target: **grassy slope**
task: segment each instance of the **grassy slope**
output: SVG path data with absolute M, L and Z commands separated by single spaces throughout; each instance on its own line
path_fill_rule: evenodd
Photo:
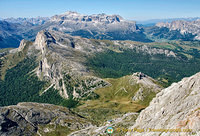
M 145 107 L 143 106 L 135 103 L 131 103 L 131 99 L 137 91 L 139 89 L 139 85 L 130 85 L 128 79 L 129 81 L 129 77 L 127 76 L 117 79 L 105 79 L 113 85 L 108 87 L 98 89 L 94 92 L 96 93 L 100 96 L 99 99 L 88 101 L 84 101 L 85 104 L 81 106 L 84 108 L 86 107 L 90 109 L 91 108 L 108 108 L 116 110 L 119 110 L 123 112 L 132 111 L 138 111 L 143 108 Z
M 113 85 L 105 88 L 96 89 L 95 93 L 100 97 L 98 99 L 94 99 L 86 101 L 81 101 L 82 105 L 75 110 L 84 116 L 85 116 L 99 123 L 103 123 L 105 121 L 116 117 L 126 112 L 139 112 L 148 105 L 150 101 L 154 98 L 156 94 L 152 92 L 144 91 L 144 95 L 147 96 L 144 101 L 135 102 L 131 102 L 131 98 L 132 98 L 139 87 L 139 85 L 135 85 L 133 86 L 129 84 L 129 76 L 123 76 L 134 72 L 141 71 L 160 80 L 160 82 L 167 86 L 169 86 L 172 82 L 180 80 L 183 77 L 188 76 L 200 71 L 200 61 L 198 55 L 193 52 L 194 48 L 199 51 L 198 43 L 194 45 L 194 44 L 187 42 L 174 42 L 170 43 L 144 43 L 148 46 L 172 50 L 178 54 L 182 59 L 176 59 L 162 55 L 153 56 L 145 54 L 140 53 L 138 54 L 133 51 L 127 50 L 119 51 L 119 48 L 115 48 L 112 42 L 107 42 L 107 44 L 110 44 L 112 48 L 107 52 L 96 54 L 94 58 L 89 58 L 89 66 L 98 76 L 102 77 Z M 145 44 L 138 42 L 127 41 L 128 42 L 139 44 Z M 113 77 L 111 78 L 105 78 L 107 77 Z M 128 93 L 123 90 L 125 89 Z
M 112 84 L 113 85 L 103 88 L 102 88 L 95 90 L 95 93 L 99 95 L 99 98 L 80 102 L 82 105 L 78 106 L 76 110 L 78 113 L 89 118 L 94 121 L 98 123 L 102 123 L 107 120 L 117 117 L 121 114 L 123 114 L 129 112 L 139 112 L 146 107 L 155 95 L 156 94 L 145 89 L 145 97 L 144 101 L 132 102 L 132 98 L 141 86 L 140 84 L 131 84 L 130 80 L 132 76 L 124 76 L 124 77 L 113 79 L 115 78 L 108 78 L 104 80 L 106 80 Z

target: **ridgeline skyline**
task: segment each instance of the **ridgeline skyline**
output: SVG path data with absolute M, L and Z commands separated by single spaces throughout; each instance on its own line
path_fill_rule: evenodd
M 19 1 L 11 0 L 4 1 L 0 1 L 0 18 L 8 18 L 12 17 L 16 18 L 20 17 L 25 18 L 23 17 L 29 18 L 41 16 L 39 17 L 50 17 L 57 14 L 61 14 L 67 11 L 74 11 L 79 13 L 88 15 L 95 14 L 99 14 L 103 13 L 111 15 L 112 14 L 117 14 L 128 20 L 144 20 L 159 19 L 176 18 L 180 18 L 199 17 L 200 9 L 198 5 L 200 5 L 200 1 L 196 0 L 170 0 L 166 1 L 162 0 L 153 0 L 149 1 L 143 0 L 111 0 L 107 1 L 105 0 L 97 1 L 87 0 L 83 1 L 79 0 L 74 1 L 64 0 L 54 1 L 56 0 L 42 0 L 44 1 L 36 0 L 17 0 Z

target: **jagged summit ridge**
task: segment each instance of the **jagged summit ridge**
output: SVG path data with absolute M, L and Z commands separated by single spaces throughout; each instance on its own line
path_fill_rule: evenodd
M 200 128 L 200 102 L 199 104 L 200 96 L 200 73 L 195 74 L 195 75 L 188 78 L 185 78 L 181 81 L 177 83 L 173 83 L 169 88 L 164 89 L 159 93 L 156 96 L 152 101 L 148 107 L 140 113 L 139 117 L 137 118 L 136 123 L 131 129 L 135 128 L 139 128 L 147 130 L 152 129 L 191 129 L 192 132 L 171 133 L 169 132 L 154 132 L 150 131 L 148 132 L 146 131 L 142 133 L 129 133 L 126 135 L 147 136 L 164 136 L 185 135 L 189 135 L 194 134 L 195 136 L 199 136 Z
M 128 21 L 124 20 L 121 16 L 117 15 L 96 14 L 90 15 L 85 15 L 75 12 L 66 12 L 66 13 L 59 15 L 57 15 L 53 16 L 49 22 L 52 25 L 47 29 L 50 30 L 54 30 L 58 31 L 78 34 L 81 33 L 87 36 L 91 37 L 92 36 L 95 40 L 97 36 L 98 37 L 108 37 L 105 39 L 112 39 L 113 35 L 114 37 L 119 36 L 115 34 L 120 32 L 120 35 L 131 33 L 131 34 L 137 31 L 140 31 L 135 21 Z
M 103 13 L 101 14 L 85 15 L 75 12 L 71 11 L 67 11 L 66 13 L 60 15 L 56 15 L 51 18 L 51 21 L 72 21 L 85 22 L 102 23 L 114 23 L 124 21 L 124 20 L 121 16 L 117 15 L 107 15 Z
M 4 33 L 0 33 L 5 40 L 7 36 L 10 40 L 9 34 L 14 34 L 13 37 L 20 40 L 16 42 L 19 44 L 19 41 L 23 39 L 30 40 L 34 40 L 37 33 L 45 29 L 46 30 L 50 30 L 62 32 L 73 35 L 74 36 L 80 36 L 85 38 L 96 39 L 119 40 L 131 40 L 147 42 L 151 42 L 151 40 L 146 37 L 146 36 L 141 29 L 137 26 L 135 21 L 129 21 L 122 18 L 121 16 L 117 15 L 107 15 L 103 13 L 101 14 L 86 15 L 75 12 L 69 11 L 68 12 L 58 15 L 53 16 L 49 18 L 35 18 L 31 19 L 27 18 L 21 19 L 7 19 L 8 23 L 5 21 L 0 21 L 0 27 L 3 26 Z M 11 43 L 3 40 L 3 43 L 5 43 L 12 47 Z M 9 27 L 7 28 L 12 29 L 12 31 L 8 31 L 7 35 L 7 29 L 5 29 L 8 25 Z M 20 35 L 16 37 L 15 35 Z M 9 23 L 12 22 L 14 23 Z

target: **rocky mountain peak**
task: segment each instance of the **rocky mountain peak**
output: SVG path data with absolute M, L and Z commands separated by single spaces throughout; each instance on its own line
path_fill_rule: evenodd
M 84 60 L 83 56 L 99 49 L 94 47 L 94 46 L 90 40 L 81 38 L 76 36 L 70 36 L 70 35 L 55 31 L 48 31 L 44 30 L 37 33 L 36 37 L 35 44 L 34 42 L 36 48 L 41 51 L 39 66 L 36 72 L 39 78 L 43 80 L 50 80 L 51 84 L 41 95 L 46 92 L 49 88 L 53 87 L 57 89 L 62 97 L 67 98 L 70 96 L 79 97 L 94 90 L 94 89 L 102 87 L 107 85 L 108 83 L 99 78 L 91 76 L 84 64 L 83 65 Z M 73 85 L 77 80 L 75 88 L 74 85 L 69 90 L 68 86 L 72 86 L 72 81 L 73 78 Z M 84 84 L 80 84 L 81 81 Z M 89 90 L 83 90 L 87 88 Z
M 22 51 L 24 48 L 26 44 L 26 40 L 24 38 L 23 40 L 21 40 L 19 48 L 18 46 L 18 51 Z
M 38 33 L 35 40 L 35 44 L 37 45 L 36 48 L 41 49 L 43 52 L 45 49 L 45 47 L 51 43 L 55 43 L 55 39 L 54 38 L 51 34 L 52 33 L 47 32 L 49 31 L 43 30 L 39 32 Z
M 81 16 L 81 14 L 77 12 L 73 11 L 68 11 L 66 12 L 62 15 L 71 16 Z
M 176 129 L 189 129 L 192 131 L 190 132 L 183 132 L 177 133 L 178 135 L 182 134 L 183 135 L 188 135 L 193 134 L 197 136 L 200 134 L 200 118 L 199 114 L 200 110 L 200 105 L 199 101 L 200 95 L 200 73 L 198 73 L 188 78 L 185 78 L 181 81 L 177 83 L 173 83 L 169 88 L 164 89 L 159 93 L 156 96 L 151 102 L 149 106 L 144 110 L 142 111 L 136 121 L 136 124 L 130 129 L 134 128 L 138 128 L 146 130 L 153 129 L 171 129 L 169 130 Z M 146 131 L 142 133 L 133 132 L 135 133 L 129 133 L 126 135 L 147 136 L 174 136 L 174 133 L 157 131 L 159 132 L 157 132 Z
M 85 15 L 75 12 L 71 11 L 67 11 L 66 13 L 59 15 L 54 16 L 50 19 L 53 21 L 72 21 L 85 22 L 89 22 L 98 23 L 96 22 L 103 23 L 111 23 L 123 21 L 123 18 L 121 16 L 117 15 L 107 15 L 103 13 L 101 14 Z

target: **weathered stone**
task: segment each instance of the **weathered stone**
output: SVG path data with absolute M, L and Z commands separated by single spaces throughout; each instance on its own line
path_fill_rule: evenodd
M 191 135 L 198 136 L 200 135 L 200 113 L 199 115 L 200 109 L 200 73 L 195 74 L 195 75 L 188 78 L 185 78 L 181 81 L 177 83 L 173 83 L 169 88 L 164 89 L 159 93 L 157 95 L 151 102 L 149 106 L 144 110 L 142 111 L 136 121 L 136 124 L 129 129 L 131 129 L 138 128 L 143 129 L 146 131 L 142 133 L 137 132 L 129 133 L 126 135 L 143 136 L 187 136 Z M 184 131 L 184 129 L 190 129 L 191 131 L 192 132 L 168 132 L 174 130 L 173 129 L 177 130 L 178 129 L 182 129 L 180 130 Z M 158 130 L 158 132 L 154 132 L 151 130 Z M 161 132 L 164 131 L 169 131 L 167 132 Z M 163 130 L 159 130 L 159 129 L 163 129 Z
M 45 125 L 49 124 L 54 125 L 58 125 L 66 127 L 66 129 L 72 129 L 70 130 L 78 129 L 82 129 L 91 125 L 91 123 L 84 118 L 81 117 L 74 113 L 68 109 L 60 106 L 57 106 L 49 104 L 29 103 L 20 103 L 17 105 L 13 106 L 9 106 L 0 108 L 0 135 L 7 135 L 11 136 L 22 135 L 28 135 L 26 136 L 32 135 L 30 136 L 35 135 L 38 131 L 39 124 L 40 125 Z M 68 124 L 71 123 L 71 125 L 65 125 Z M 45 132 L 48 129 L 44 129 Z M 44 130 L 39 130 L 42 131 Z

